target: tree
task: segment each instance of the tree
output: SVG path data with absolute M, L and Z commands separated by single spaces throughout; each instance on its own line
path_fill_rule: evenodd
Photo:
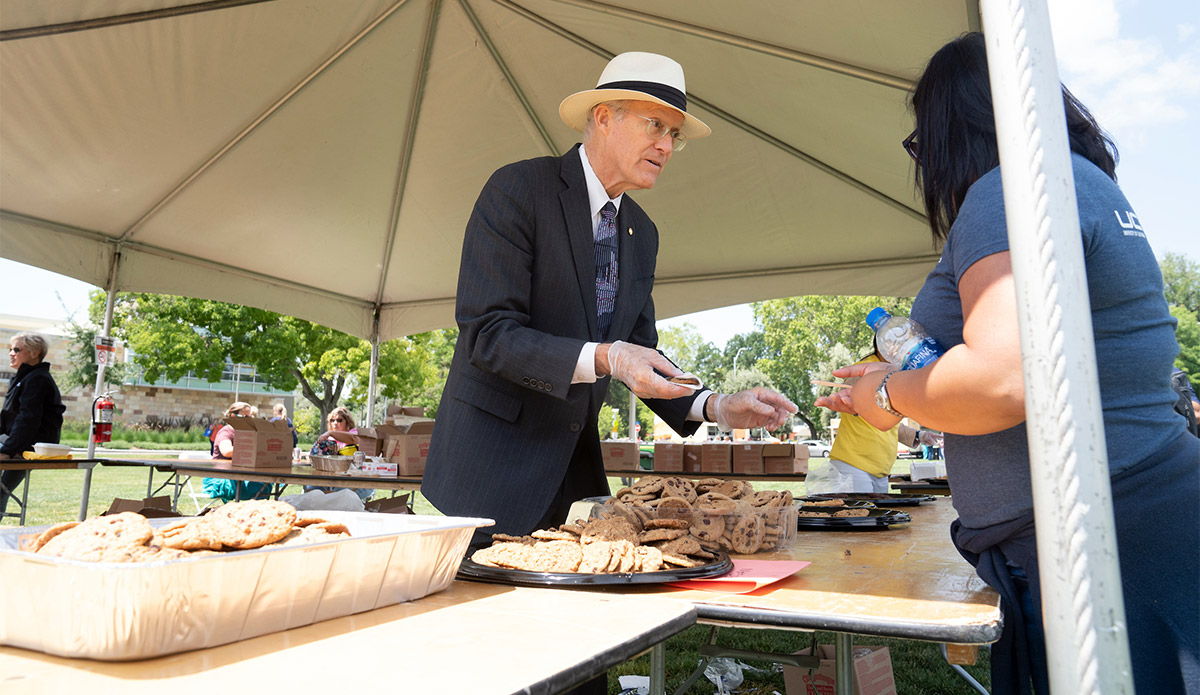
M 60 378 L 65 391 L 76 387 L 94 388 L 98 369 L 95 359 L 95 340 L 100 330 L 90 325 L 81 325 L 72 320 L 67 324 L 68 338 L 68 368 Z M 123 363 L 107 364 L 104 376 L 104 385 L 116 387 L 123 383 L 129 374 L 129 365 Z
M 1193 384 L 1193 389 L 1200 393 L 1200 323 L 1194 313 L 1182 306 L 1175 305 L 1170 307 L 1170 312 L 1178 322 L 1176 330 L 1176 339 L 1180 346 L 1180 352 L 1175 361 L 1175 366 L 1187 373 L 1189 380 Z
M 874 333 L 864 320 L 871 309 L 880 306 L 895 314 L 908 315 L 912 299 L 874 296 L 825 296 L 815 295 L 765 301 L 752 304 L 756 322 L 762 326 L 765 343 L 776 355 L 763 360 L 758 365 L 799 408 L 798 416 L 812 427 L 822 418 L 813 404 L 815 395 L 810 382 L 820 361 L 826 359 L 835 345 L 843 345 L 854 355 L 863 356 L 872 350 Z
M 1160 265 L 1164 283 L 1164 291 L 1168 304 L 1185 308 L 1200 320 L 1200 264 L 1191 260 L 1184 255 L 1167 253 Z
M 694 325 L 687 323 L 677 326 L 668 327 L 658 331 L 658 349 L 683 371 L 695 373 L 705 342 Z
M 134 361 L 152 383 L 162 377 L 176 381 L 190 372 L 213 383 L 221 379 L 228 361 L 253 365 L 259 377 L 274 388 L 289 391 L 297 388 L 320 412 L 320 423 L 339 403 L 350 385 L 350 399 L 362 398 L 367 384 L 370 350 L 368 342 L 308 321 L 260 309 L 213 301 L 167 295 L 121 293 L 114 302 L 113 334 L 121 338 L 136 354 Z M 436 358 L 446 335 L 424 334 L 381 344 L 379 393 L 390 400 L 428 392 L 428 382 L 437 378 L 439 362 Z M 94 292 L 91 308 L 93 323 L 98 323 L 103 309 L 103 293 Z

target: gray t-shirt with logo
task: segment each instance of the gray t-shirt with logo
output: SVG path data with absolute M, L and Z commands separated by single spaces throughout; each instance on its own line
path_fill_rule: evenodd
M 1175 399 L 1170 383 L 1173 361 L 1179 349 L 1174 336 L 1175 320 L 1168 314 L 1161 273 L 1137 215 L 1115 183 L 1087 159 L 1073 153 L 1072 157 L 1092 318 L 1109 467 L 1114 474 L 1126 469 L 1175 440 L 1183 429 L 1179 417 L 1172 410 Z M 999 167 L 972 184 L 946 242 L 940 260 L 913 303 L 912 316 L 946 349 L 962 343 L 963 318 L 958 282 L 975 261 L 1009 249 Z M 945 452 L 955 507 L 964 526 L 977 529 L 1016 519 L 1033 509 L 1025 424 L 995 433 L 973 437 L 946 433 Z M 1052 413 L 1032 414 L 1028 417 L 1053 417 Z

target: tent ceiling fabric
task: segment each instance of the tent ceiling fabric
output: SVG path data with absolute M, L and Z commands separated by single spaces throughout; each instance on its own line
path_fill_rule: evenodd
M 298 0 L 193 3 L 144 0 L 5 0 L 0 50 L 0 255 L 105 287 L 119 250 L 118 289 L 197 296 L 259 306 L 369 338 L 377 306 L 383 340 L 451 325 L 461 236 L 475 198 L 487 177 L 505 162 L 566 151 L 579 137 L 556 117 L 561 97 L 592 85 L 610 55 L 627 50 L 653 50 L 684 64 L 692 109 L 715 133 L 674 158 L 656 189 L 632 194 L 658 224 L 661 236 L 655 299 L 660 318 L 758 299 L 818 293 L 912 294 L 936 260 L 900 141 L 911 128 L 905 89 L 938 45 L 979 23 L 971 1 L 817 3 L 684 0 L 600 3 L 583 0 L 373 0 L 315 3 Z

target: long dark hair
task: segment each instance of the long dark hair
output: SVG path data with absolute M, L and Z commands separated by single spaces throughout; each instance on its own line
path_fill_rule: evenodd
M 945 45 L 931 58 L 910 97 L 910 104 L 915 116 L 916 186 L 922 193 L 933 236 L 938 240 L 945 240 L 970 186 L 987 172 L 999 165 L 999 158 L 984 38 L 980 32 L 966 33 Z M 1064 86 L 1062 90 L 1071 150 L 1087 158 L 1114 180 L 1118 153 L 1115 145 L 1086 108 Z

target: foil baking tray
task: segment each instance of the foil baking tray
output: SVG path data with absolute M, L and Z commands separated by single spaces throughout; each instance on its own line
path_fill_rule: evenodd
M 353 537 L 320 544 L 239 551 L 188 559 L 140 563 L 92 563 L 17 551 L 19 537 L 50 527 L 28 527 L 0 530 L 0 575 L 3 579 L 4 606 L 0 613 L 0 645 L 19 647 L 59 656 L 114 661 L 133 660 L 216 646 L 420 598 L 445 589 L 454 578 L 475 528 L 494 524 L 490 519 L 348 512 L 320 511 L 309 514 L 347 525 Z M 173 523 L 179 519 L 149 519 L 154 527 Z

